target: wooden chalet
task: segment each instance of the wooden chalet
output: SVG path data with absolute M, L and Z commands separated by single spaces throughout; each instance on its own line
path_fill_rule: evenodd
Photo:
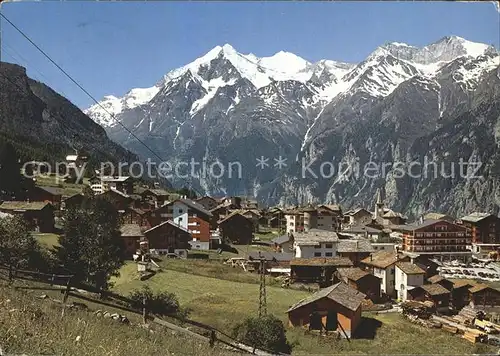
M 361 321 L 361 305 L 366 296 L 362 293 L 342 282 L 339 282 L 329 287 L 322 289 L 292 306 L 288 311 L 289 326 L 294 327 L 306 327 L 310 330 L 331 331 L 339 332 L 341 336 L 350 338 L 355 332 Z
M 190 242 L 192 240 L 192 236 L 188 230 L 176 224 L 172 221 L 166 221 L 144 232 L 144 235 L 148 242 L 149 248 L 163 252 L 173 253 L 177 250 L 186 250 L 190 248 L 189 240 Z
M 222 235 L 223 241 L 229 242 L 235 244 L 251 244 L 253 237 L 253 226 L 252 221 L 247 218 L 239 213 L 235 212 L 230 214 L 226 217 L 218 221 L 218 225 Z
M 142 227 L 149 227 L 146 214 L 148 213 L 146 212 L 141 209 L 133 207 L 127 207 L 122 215 L 123 223 L 128 224 L 136 224 Z
M 61 210 L 65 210 L 82 206 L 82 205 L 86 198 L 85 197 L 82 193 L 78 193 L 66 198 L 64 198 L 61 202 Z
M 0 212 L 7 213 L 16 216 L 21 216 L 26 221 L 33 231 L 46 233 L 54 231 L 54 209 L 51 203 L 43 202 L 34 202 L 12 201 L 5 201 L 0 204 Z
M 104 199 L 110 202 L 117 211 L 121 212 L 125 212 L 126 209 L 133 203 L 133 199 L 128 195 L 118 190 L 110 189 L 101 194 L 97 195 L 96 198 L 100 199 Z
M 339 256 L 349 258 L 353 262 L 354 266 L 359 266 L 361 261 L 369 256 L 374 250 L 369 240 L 365 239 L 340 239 L 337 252 Z
M 294 283 L 298 282 L 305 283 L 318 283 L 320 287 L 329 286 L 332 284 L 334 272 L 339 268 L 346 267 L 352 267 L 353 265 L 352 261 L 347 258 L 337 257 L 326 258 L 320 257 L 315 257 L 311 258 L 295 258 L 290 261 L 291 275 L 291 282 Z
M 205 196 L 194 200 L 196 201 L 195 202 L 199 204 L 205 208 L 205 209 L 210 211 L 211 210 L 215 208 L 219 205 L 219 203 L 216 199 L 209 196 Z
M 491 306 L 500 306 L 500 291 L 489 286 L 485 284 L 477 284 L 469 288 L 469 300 L 471 305 L 476 306 L 484 306 L 482 307 Z
M 62 197 L 64 192 L 62 188 L 45 186 L 34 186 L 30 191 L 28 195 L 30 201 L 48 202 L 57 207 L 61 204 Z
M 381 285 L 380 278 L 373 275 L 368 272 L 356 267 L 352 268 L 338 268 L 334 276 L 335 276 L 334 281 L 342 281 L 347 284 L 351 287 L 366 295 L 369 299 L 376 303 L 380 299 L 381 295 Z
M 147 189 L 140 194 L 141 198 L 142 198 L 143 208 L 150 207 L 155 209 L 164 205 L 174 198 L 178 198 L 178 194 L 170 193 L 165 190 L 161 189 Z
M 421 301 L 429 301 L 433 303 L 433 307 L 438 311 L 448 310 L 450 306 L 451 293 L 448 289 L 437 283 L 432 284 L 425 284 L 414 288 L 407 291 L 408 295 L 408 299 L 412 300 Z
M 141 227 L 137 224 L 129 223 L 131 224 L 123 224 L 120 228 L 121 236 L 123 243 L 125 254 L 126 256 L 130 256 L 134 254 L 139 248 L 139 244 L 141 239 L 145 237 L 141 230 Z

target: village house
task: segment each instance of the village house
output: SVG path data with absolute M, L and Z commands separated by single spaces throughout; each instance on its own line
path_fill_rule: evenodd
M 306 233 L 292 233 L 293 239 L 293 248 L 295 252 L 295 257 L 298 258 L 327 257 L 335 257 L 337 254 L 339 239 L 337 233 L 330 231 L 313 229 Z
M 385 235 L 385 234 L 382 230 L 372 227 L 364 225 L 349 225 L 349 227 L 341 231 L 344 233 L 355 236 L 369 239 L 372 241 L 376 241 L 381 237 Z
M 85 154 L 80 154 L 76 154 L 68 155 L 66 157 L 67 172 L 67 176 L 65 179 L 65 183 L 79 184 L 83 184 L 83 179 L 78 180 L 80 174 L 81 176 L 81 171 L 84 167 L 85 163 L 87 162 L 88 158 Z
M 434 275 L 434 276 L 427 278 L 427 281 L 432 284 L 438 284 L 450 291 L 454 288 L 454 282 L 447 279 L 442 276 L 438 275 Z
M 415 264 L 408 262 L 397 262 L 395 269 L 395 288 L 397 292 L 397 296 L 398 300 L 402 301 L 406 301 L 408 298 L 408 292 L 416 287 L 423 285 L 424 281 L 425 271 Z
M 380 278 L 376 277 L 368 272 L 356 267 L 351 268 L 338 268 L 335 273 L 335 277 L 334 282 L 338 281 L 342 281 L 347 284 L 353 288 L 366 295 L 366 297 L 375 303 L 379 301 L 381 295 L 380 286 L 381 288 Z
M 365 295 L 344 283 L 341 282 L 323 289 L 304 299 L 294 305 L 287 311 L 290 327 L 307 327 L 312 330 L 338 331 L 341 336 L 349 338 L 353 336 L 361 320 L 361 304 L 365 298 Z
M 148 225 L 147 216 L 147 212 L 141 209 L 133 207 L 127 207 L 124 212 L 122 216 L 123 222 L 127 224 L 136 224 L 142 227 L 146 227 L 149 228 L 150 226 Z
M 451 290 L 451 297 L 453 306 L 457 309 L 461 309 L 469 304 L 470 299 L 469 290 L 473 286 L 470 281 L 462 280 L 453 280 L 453 287 Z
M 403 233 L 403 243 L 402 247 L 405 252 L 417 253 L 421 255 L 426 255 L 433 256 L 440 259 L 457 259 L 466 260 L 470 258 L 471 253 L 467 248 L 471 243 L 471 239 L 467 232 L 465 227 L 442 220 L 427 220 L 419 224 L 399 226 L 399 230 Z
M 16 216 L 21 216 L 28 224 L 33 231 L 37 232 L 48 233 L 54 231 L 54 208 L 50 203 L 44 202 L 35 202 L 13 201 L 5 201 L 0 204 L 0 212 L 7 213 Z
M 449 290 L 437 283 L 433 284 L 427 284 L 421 285 L 412 289 L 408 290 L 408 299 L 412 300 L 421 301 L 428 301 L 432 302 L 434 308 L 439 312 L 444 312 L 449 311 L 451 294 Z
M 278 252 L 289 252 L 293 251 L 293 240 L 291 236 L 291 235 L 286 234 L 277 237 L 271 240 L 272 245 L 273 243 L 273 248 Z
M 174 198 L 178 198 L 178 194 L 169 193 L 165 190 L 161 189 L 147 189 L 140 194 L 143 204 L 142 208 L 144 209 L 148 207 L 155 209 L 164 205 L 169 202 L 170 199 Z
M 500 218 L 492 214 L 475 212 L 471 214 L 463 217 L 459 221 L 460 224 L 466 228 L 471 238 L 472 251 L 475 253 L 484 253 L 490 251 L 500 250 Z
M 56 208 L 60 206 L 64 190 L 62 188 L 42 186 L 36 186 L 29 190 L 28 196 L 30 201 L 48 202 L 52 204 Z
M 180 226 L 189 231 L 192 236 L 191 244 L 193 249 L 208 250 L 210 247 L 210 223 L 212 218 L 212 214 L 200 205 L 189 199 L 178 199 L 156 209 L 145 213 L 146 222 L 146 226 L 153 227 L 166 221 L 172 220 L 175 224 Z
M 169 253 L 175 253 L 181 255 L 185 255 L 186 251 L 190 249 L 190 243 L 192 237 L 189 231 L 183 227 L 176 224 L 172 221 L 166 221 L 144 232 L 144 235 L 147 239 L 150 250 L 154 250 L 160 254 Z
M 349 258 L 353 262 L 354 266 L 359 266 L 360 262 L 367 257 L 374 251 L 371 244 L 369 240 L 363 239 L 357 238 L 359 239 L 340 239 L 338 243 L 337 253 L 339 256 Z
M 268 226 L 272 228 L 277 228 L 281 231 L 283 229 L 287 226 L 287 222 L 285 218 L 285 215 L 282 209 L 275 207 L 269 210 Z
M 240 204 L 241 209 L 248 210 L 258 210 L 258 203 L 255 199 L 245 198 L 243 199 L 241 199 Z
M 298 210 L 289 210 L 284 212 L 284 214 L 286 222 L 286 232 L 288 233 L 303 232 L 304 230 L 304 213 Z
M 353 265 L 350 259 L 338 257 L 329 258 L 319 257 L 315 257 L 311 258 L 295 258 L 290 261 L 291 275 L 291 283 L 301 282 L 302 283 L 317 283 L 322 287 L 331 285 L 333 282 L 334 273 L 338 268 L 347 267 L 352 267 Z
M 253 225 L 251 220 L 242 215 L 238 211 L 230 214 L 224 218 L 218 221 L 218 225 L 222 236 L 224 241 L 229 242 L 235 244 L 251 244 L 253 237 Z
M 442 220 L 447 221 L 454 224 L 455 220 L 452 216 L 440 213 L 432 212 L 426 213 L 428 214 L 423 215 L 423 220 Z
M 265 261 L 265 266 L 266 270 L 269 274 L 273 274 L 276 270 L 281 274 L 285 274 L 290 273 L 290 262 L 293 258 L 293 254 L 289 253 L 275 253 L 264 251 L 252 251 L 248 253 L 247 260 L 248 265 L 251 270 L 260 272 L 259 269 L 260 261 L 263 260 Z
M 85 197 L 82 193 L 78 193 L 69 197 L 62 199 L 60 207 L 61 210 L 65 210 L 82 206 L 83 203 L 85 199 Z
M 212 229 L 216 229 L 218 225 L 217 224 L 218 221 L 224 218 L 230 214 L 230 211 L 234 211 L 238 207 L 230 202 L 223 202 L 209 212 L 212 214 L 211 227 Z
M 128 257 L 133 256 L 139 248 L 139 243 L 142 238 L 144 238 L 144 234 L 141 232 L 141 228 L 139 225 L 131 223 L 132 224 L 123 224 L 120 228 L 121 236 L 123 243 L 125 254 Z
M 394 252 L 396 251 L 398 244 L 394 242 L 371 242 L 372 247 L 375 252 L 377 251 L 381 251 Z
M 362 260 L 361 263 L 369 272 L 380 279 L 380 287 L 381 293 L 391 297 L 395 297 L 395 264 L 399 261 L 409 261 L 409 257 L 401 256 L 396 252 L 379 251 L 373 253 L 368 257 Z
M 481 306 L 485 307 L 490 306 L 500 306 L 500 291 L 489 286 L 485 284 L 477 284 L 469 288 L 469 301 L 472 306 Z
M 258 211 L 256 210 L 238 210 L 237 212 L 244 216 L 252 222 L 253 228 L 253 232 L 259 232 L 259 221 L 260 215 Z
M 197 199 L 195 199 L 195 202 L 199 204 L 205 208 L 205 209 L 210 211 L 211 210 L 215 208 L 219 205 L 219 202 L 214 198 L 209 196 L 205 196 Z
M 94 191 L 94 194 L 101 194 L 111 189 L 117 190 L 125 194 L 133 194 L 134 189 L 133 184 L 133 179 L 128 176 L 116 176 L 118 177 L 110 176 L 97 176 L 93 177 L 89 180 L 90 184 L 90 188 Z
M 372 222 L 373 214 L 369 211 L 363 208 L 356 208 L 358 209 L 351 210 L 344 213 L 343 218 L 343 225 L 346 229 L 352 226 L 363 226 Z
M 121 191 L 113 189 L 108 190 L 103 193 L 95 197 L 98 199 L 102 199 L 106 200 L 111 203 L 116 210 L 121 213 L 124 213 L 127 208 L 133 203 L 133 199 L 128 195 Z

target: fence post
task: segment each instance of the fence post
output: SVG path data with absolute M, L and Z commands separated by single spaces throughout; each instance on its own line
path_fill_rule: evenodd
M 64 317 L 65 313 L 66 304 L 71 288 L 71 278 L 68 278 L 67 285 L 66 283 L 66 288 L 63 295 L 62 302 L 63 306 L 62 307 L 62 312 L 61 317 Z
M 143 316 L 143 323 L 146 324 L 147 322 L 147 318 L 146 301 L 146 297 L 143 297 L 143 308 L 142 312 Z
M 210 347 L 214 347 L 214 346 L 216 339 L 216 334 L 214 330 L 211 330 L 209 343 Z

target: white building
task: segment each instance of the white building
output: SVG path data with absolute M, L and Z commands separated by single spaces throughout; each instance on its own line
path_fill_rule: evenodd
M 284 214 L 286 221 L 286 233 L 291 233 L 300 232 L 304 231 L 304 217 L 303 213 L 296 210 L 292 210 L 294 211 L 288 211 L 284 213 Z
M 333 257 L 337 256 L 339 239 L 337 233 L 331 231 L 312 229 L 306 233 L 293 233 L 293 248 L 295 252 L 295 258 L 301 258 L 326 257 Z
M 397 292 L 397 298 L 402 301 L 406 301 L 408 296 L 408 290 L 418 287 L 424 284 L 425 271 L 418 266 L 410 262 L 397 262 L 395 270 L 395 288 Z
M 361 261 L 363 265 L 367 266 L 371 273 L 380 279 L 380 283 L 381 293 L 394 297 L 395 292 L 395 264 L 399 261 L 408 261 L 410 257 L 401 257 L 394 251 L 377 251 Z

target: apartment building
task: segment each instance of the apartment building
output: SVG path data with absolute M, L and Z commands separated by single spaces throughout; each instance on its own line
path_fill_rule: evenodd
M 411 225 L 399 226 L 398 229 L 403 233 L 403 251 L 408 252 L 417 253 L 421 255 L 434 255 L 441 258 L 446 257 L 450 259 L 462 259 L 470 257 L 471 252 L 467 249 L 471 244 L 472 240 L 465 227 L 443 220 L 426 220 L 421 223 Z

